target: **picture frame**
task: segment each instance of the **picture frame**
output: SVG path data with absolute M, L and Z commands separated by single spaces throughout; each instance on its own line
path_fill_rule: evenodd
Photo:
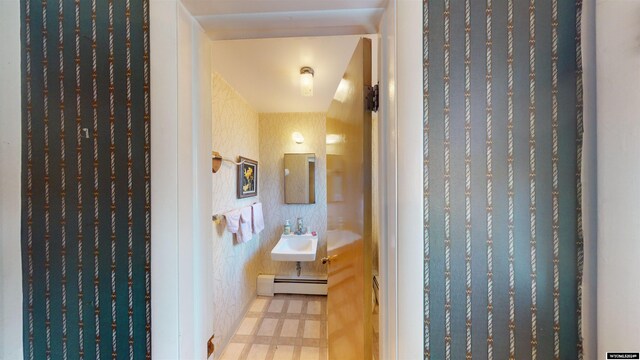
M 254 160 L 243 157 L 239 157 L 240 164 L 237 169 L 237 198 L 240 199 L 258 196 L 258 162 Z

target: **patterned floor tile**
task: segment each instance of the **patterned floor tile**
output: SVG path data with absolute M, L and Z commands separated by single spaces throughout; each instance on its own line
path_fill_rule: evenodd
M 222 354 L 221 360 L 275 360 L 288 359 L 299 360 L 304 359 L 323 360 L 327 359 L 327 348 L 328 344 L 327 335 L 326 297 L 322 296 L 298 295 L 277 295 L 273 297 L 258 297 L 253 301 L 230 342 Z

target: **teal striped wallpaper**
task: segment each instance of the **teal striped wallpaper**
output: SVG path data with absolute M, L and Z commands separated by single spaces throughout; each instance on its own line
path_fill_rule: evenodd
M 582 244 L 580 198 L 580 167 L 582 132 L 582 84 L 580 38 L 581 1 L 549 0 L 450 0 L 434 1 L 424 0 L 424 265 L 424 359 L 577 359 L 582 357 L 580 327 L 580 290 L 582 266 Z
M 150 115 L 149 90 L 149 0 L 21 0 L 23 146 L 22 155 L 22 227 L 24 359 L 96 359 L 151 358 L 150 237 Z

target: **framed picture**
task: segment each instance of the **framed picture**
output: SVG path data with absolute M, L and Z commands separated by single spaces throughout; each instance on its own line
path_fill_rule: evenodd
M 237 184 L 237 198 L 244 198 L 253 197 L 258 195 L 258 162 L 244 157 L 239 157 L 241 164 L 238 165 Z

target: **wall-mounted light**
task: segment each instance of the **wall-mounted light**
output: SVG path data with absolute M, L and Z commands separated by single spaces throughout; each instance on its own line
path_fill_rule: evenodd
M 215 173 L 220 170 L 223 161 L 236 165 L 241 165 L 245 163 L 245 160 L 241 158 L 241 161 L 237 162 L 233 160 L 226 158 L 222 157 L 220 153 L 216 151 L 212 151 L 212 172 Z
M 213 151 L 212 154 L 212 172 L 215 173 L 220 169 L 222 162 L 223 159 L 220 153 Z
M 304 143 L 304 139 L 303 135 L 299 132 L 295 132 L 293 133 L 292 134 L 292 138 L 297 144 L 301 144 Z
M 300 78 L 301 96 L 313 96 L 313 89 L 314 71 L 311 67 L 305 66 L 300 69 Z

